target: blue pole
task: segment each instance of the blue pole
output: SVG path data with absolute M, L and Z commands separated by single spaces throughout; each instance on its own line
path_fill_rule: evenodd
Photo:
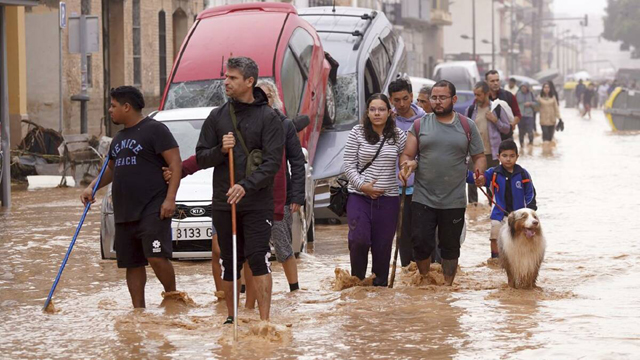
M 89 209 L 90 209 L 91 204 L 90 200 L 86 205 L 83 213 L 72 240 L 69 246 L 53 284 L 44 305 L 43 310 L 46 310 L 51 301 L 53 294 L 60 279 L 65 266 L 75 243 L 79 233 Z M 97 192 L 102 177 L 108 165 L 109 159 L 109 155 L 105 159 L 103 166 L 96 182 L 93 189 L 92 194 L 92 198 L 95 197 L 95 193 Z

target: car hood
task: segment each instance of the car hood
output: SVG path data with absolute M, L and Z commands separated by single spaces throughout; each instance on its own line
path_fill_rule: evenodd
M 182 179 L 178 191 L 176 198 L 176 202 L 193 201 L 205 201 L 210 202 L 212 198 L 212 184 L 213 168 L 198 171 Z
M 320 134 L 313 163 L 313 171 L 312 176 L 313 180 L 325 179 L 339 175 L 342 171 L 344 150 L 350 131 L 349 129 L 344 131 L 324 131 Z

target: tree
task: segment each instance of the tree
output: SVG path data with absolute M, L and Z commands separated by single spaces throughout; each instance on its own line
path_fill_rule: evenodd
M 613 41 L 622 41 L 624 47 L 632 46 L 636 49 L 640 49 L 640 20 L 640 0 L 608 0 L 608 5 L 606 9 L 607 15 L 603 18 L 604 28 L 603 37 L 608 40 Z

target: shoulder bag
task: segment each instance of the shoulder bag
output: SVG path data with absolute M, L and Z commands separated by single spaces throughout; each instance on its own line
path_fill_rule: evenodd
M 338 216 L 341 217 L 345 216 L 347 212 L 346 210 L 348 197 L 349 196 L 348 189 L 348 179 L 344 176 L 340 176 L 336 181 L 336 185 L 330 187 L 330 203 L 327 207 Z M 373 162 L 378 156 L 384 143 L 386 142 L 387 138 L 383 137 L 382 141 L 377 151 L 371 161 L 370 161 L 357 173 L 361 174 L 369 167 L 371 166 Z

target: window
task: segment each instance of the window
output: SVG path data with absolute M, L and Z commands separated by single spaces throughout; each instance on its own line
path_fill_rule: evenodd
M 281 74 L 281 81 L 283 93 L 284 103 L 287 115 L 291 118 L 297 115 L 304 90 L 305 84 L 305 79 L 301 71 L 296 58 L 290 47 L 288 47 L 285 53 L 283 60 Z
M 385 49 L 381 41 L 378 40 L 371 51 L 369 60 L 377 77 L 377 79 L 381 85 L 385 84 L 388 74 L 391 62 Z
M 133 48 L 133 80 L 134 86 L 141 87 L 141 31 L 140 24 L 141 26 L 140 15 L 140 0 L 132 0 L 132 26 Z
M 365 101 L 367 101 L 370 96 L 375 93 L 380 93 L 380 83 L 373 66 L 371 60 L 367 60 L 364 77 L 365 81 Z
M 305 71 L 306 74 L 308 74 L 310 69 L 310 65 L 312 57 L 314 44 L 312 36 L 305 30 L 301 28 L 297 28 L 293 33 L 289 43 L 289 45 L 295 54 L 298 58 L 302 67 Z
M 160 91 L 161 97 L 164 93 L 165 88 L 167 81 L 167 73 L 166 69 L 167 65 L 166 56 L 166 15 L 163 10 L 158 13 L 159 40 L 159 77 Z

